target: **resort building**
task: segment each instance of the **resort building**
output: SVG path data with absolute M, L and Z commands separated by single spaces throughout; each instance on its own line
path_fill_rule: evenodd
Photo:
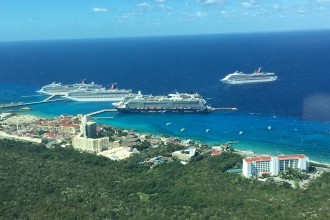
M 295 155 L 291 155 L 273 156 L 274 157 L 268 156 L 249 157 L 243 159 L 243 175 L 248 178 L 255 176 L 260 176 L 263 174 L 267 174 L 271 176 L 275 176 L 289 168 L 301 169 L 302 170 L 307 171 L 309 167 L 309 158 L 302 154 Z
M 96 154 L 103 151 L 104 150 L 106 150 L 112 147 L 108 137 L 93 139 L 94 138 L 89 138 L 79 135 L 78 135 L 72 138 L 72 144 L 75 149 L 91 153 Z
M 172 156 L 178 158 L 179 160 L 186 161 L 190 161 L 193 156 L 194 156 L 196 152 L 196 148 L 188 148 L 188 149 L 176 151 L 172 153 Z
M 102 152 L 103 150 L 107 150 L 112 147 L 112 145 L 108 137 L 98 138 L 97 139 L 96 123 L 94 122 L 88 121 L 88 119 L 86 116 L 82 116 L 82 122 L 80 126 L 80 133 L 72 138 L 72 144 L 74 148 L 83 151 L 95 154 Z
M 87 138 L 97 138 L 97 126 L 95 122 L 88 121 L 90 122 L 86 122 L 86 127 L 85 125 L 86 133 Z

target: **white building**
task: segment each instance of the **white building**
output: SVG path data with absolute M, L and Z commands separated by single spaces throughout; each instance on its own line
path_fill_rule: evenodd
M 107 150 L 111 148 L 112 146 L 111 142 L 109 142 L 109 138 L 107 137 L 99 138 L 95 138 L 96 136 L 96 124 L 95 122 L 91 122 L 87 121 L 89 120 L 87 116 L 82 116 L 80 128 L 80 134 L 77 135 L 72 138 L 72 144 L 74 148 L 83 151 L 95 154 L 102 152 L 103 150 Z
M 275 176 L 279 174 L 279 172 L 286 170 L 288 168 L 293 168 L 297 169 L 297 168 L 302 170 L 307 171 L 309 167 L 309 158 L 302 154 L 295 155 L 285 155 L 272 157 L 268 156 L 249 157 L 243 159 L 243 175 L 248 178 L 255 176 L 259 176 L 263 174 L 268 174 L 272 176 Z
M 91 138 L 87 138 L 80 135 L 79 135 L 72 137 L 72 144 L 74 148 L 79 150 L 91 153 L 96 154 L 104 150 L 109 150 L 107 149 L 111 148 L 111 143 L 109 142 L 109 138 L 107 137 L 95 139 Z
M 196 152 L 196 148 L 195 147 L 191 147 L 193 148 L 190 148 L 183 150 L 176 151 L 172 153 L 173 158 L 174 157 L 176 157 L 180 160 L 185 161 L 190 161 L 193 156 L 194 156 Z

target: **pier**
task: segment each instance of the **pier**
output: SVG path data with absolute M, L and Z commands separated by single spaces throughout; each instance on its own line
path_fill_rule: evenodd
M 219 108 L 210 108 L 211 111 L 226 110 L 236 111 L 239 109 L 232 107 L 221 107 Z
M 56 99 L 52 99 L 57 96 L 53 95 L 53 96 L 47 97 L 45 100 L 33 102 L 25 103 L 21 102 L 17 103 L 13 103 L 0 105 L 0 109 L 9 108 L 18 107 L 34 105 L 39 104 L 47 103 L 52 102 L 57 102 L 65 100 L 60 98 Z
M 87 114 L 85 115 L 87 116 L 91 116 L 96 115 L 107 112 L 117 112 L 117 109 L 105 109 L 97 111 Z
M 91 117 L 94 119 L 114 119 L 114 117 Z

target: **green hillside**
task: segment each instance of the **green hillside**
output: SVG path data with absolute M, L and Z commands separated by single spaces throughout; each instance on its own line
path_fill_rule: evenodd
M 310 185 L 306 190 L 287 188 L 271 182 L 263 182 L 247 179 L 236 174 L 229 174 L 224 171 L 242 159 L 236 154 L 224 154 L 220 156 L 193 161 L 185 166 L 176 161 L 160 165 L 152 169 L 139 163 L 141 159 L 134 157 L 124 161 L 115 162 L 105 158 L 85 153 L 80 153 L 74 150 L 61 148 L 47 149 L 42 145 L 4 140 L 0 140 L 0 219 L 170 219 L 330 219 L 330 174 L 325 174 Z

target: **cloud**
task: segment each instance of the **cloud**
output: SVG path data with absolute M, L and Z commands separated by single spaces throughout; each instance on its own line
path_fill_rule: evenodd
M 211 5 L 216 4 L 223 3 L 223 0 L 199 0 L 197 1 L 205 5 Z
M 156 2 L 161 3 L 165 3 L 167 1 L 165 0 L 153 0 Z
M 277 10 L 280 9 L 280 5 L 278 4 L 273 4 L 273 9 Z
M 248 0 L 250 1 L 245 1 L 241 2 L 241 6 L 246 9 L 256 8 L 260 7 L 255 0 Z
M 207 15 L 207 13 L 199 11 L 193 13 L 187 12 L 185 12 L 184 15 L 188 17 L 198 17 L 196 18 L 206 17 Z
M 160 4 L 158 5 L 160 9 L 165 10 L 171 10 L 174 8 L 164 5 L 165 4 Z
M 198 17 L 206 17 L 207 15 L 208 14 L 200 11 L 199 11 L 195 13 L 195 16 Z
M 106 8 L 100 8 L 96 7 L 91 10 L 94 12 L 106 12 L 109 10 Z
M 228 17 L 233 15 L 235 14 L 231 11 L 225 10 L 221 10 L 220 14 L 225 17 Z
M 137 5 L 140 9 L 141 8 L 147 9 L 145 8 L 151 8 L 151 7 L 148 3 L 144 2 L 140 2 L 142 3 L 138 3 Z
M 136 12 L 132 11 L 133 12 L 128 12 L 124 13 L 119 17 L 123 18 L 130 18 L 134 17 L 138 15 Z

